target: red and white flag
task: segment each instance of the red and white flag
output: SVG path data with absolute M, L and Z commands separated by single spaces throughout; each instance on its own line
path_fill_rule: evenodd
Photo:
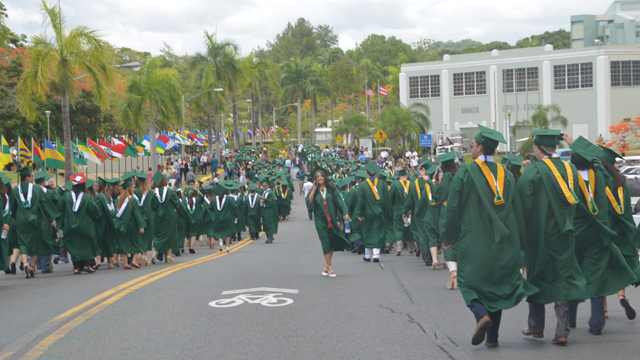
M 379 94 L 386 97 L 388 94 L 389 90 L 379 85 Z

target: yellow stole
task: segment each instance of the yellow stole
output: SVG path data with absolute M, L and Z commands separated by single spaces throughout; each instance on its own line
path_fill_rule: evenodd
M 497 181 L 489 169 L 485 162 L 479 158 L 475 160 L 478 165 L 494 194 L 494 205 L 501 205 L 505 203 L 503 196 L 504 191 L 505 173 L 505 169 L 501 166 L 497 166 L 497 171 L 498 177 Z
M 542 160 L 551 170 L 557 182 L 558 183 L 565 198 L 570 205 L 574 205 L 578 203 L 578 199 L 573 190 L 573 173 L 571 167 L 567 162 L 563 162 L 567 173 L 568 182 L 568 186 L 562 178 L 557 169 L 551 160 L 547 158 Z
M 585 198 L 589 204 L 588 208 L 592 215 L 596 216 L 599 212 L 594 200 L 595 188 L 595 174 L 593 169 L 589 169 L 588 172 L 589 186 L 589 190 L 582 176 L 579 176 L 579 184 L 582 192 Z
M 606 188 L 606 194 L 608 198 L 614 209 L 618 215 L 623 215 L 624 213 L 624 190 L 623 186 L 618 187 L 618 196 L 620 203 L 617 202 L 613 194 L 608 186 Z
M 381 200 L 377 191 L 378 178 L 376 178 L 374 183 L 373 184 L 369 178 L 367 178 L 366 181 L 371 189 L 377 201 Z
M 407 180 L 399 180 L 404 190 L 405 199 L 407 197 L 409 190 L 410 182 Z

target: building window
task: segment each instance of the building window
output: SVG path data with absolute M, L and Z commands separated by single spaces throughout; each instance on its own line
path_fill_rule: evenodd
M 481 95 L 486 94 L 486 71 L 479 72 L 453 73 L 454 96 L 464 96 Z
M 593 87 L 593 67 L 592 63 L 575 63 L 577 64 L 554 65 L 554 89 L 557 90 L 575 89 L 584 88 L 589 88 Z
M 410 99 L 429 98 L 435 98 L 440 97 L 440 75 L 427 75 L 423 76 L 409 77 L 409 95 Z
M 640 61 L 611 61 L 611 86 L 640 86 Z
M 530 68 L 503 69 L 503 93 L 524 92 L 533 92 L 538 91 L 538 67 L 528 67 Z

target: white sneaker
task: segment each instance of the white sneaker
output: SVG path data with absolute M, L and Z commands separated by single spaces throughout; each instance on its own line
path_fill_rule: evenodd
M 227 253 L 231 252 L 230 251 L 229 247 L 227 246 L 225 250 L 226 250 Z
M 398 250 L 396 255 L 399 256 L 401 256 L 401 250 Z

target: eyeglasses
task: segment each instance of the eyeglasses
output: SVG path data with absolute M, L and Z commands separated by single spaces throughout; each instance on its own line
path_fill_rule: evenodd
M 480 144 L 475 144 L 471 143 L 470 148 L 472 148 L 477 146 Z

